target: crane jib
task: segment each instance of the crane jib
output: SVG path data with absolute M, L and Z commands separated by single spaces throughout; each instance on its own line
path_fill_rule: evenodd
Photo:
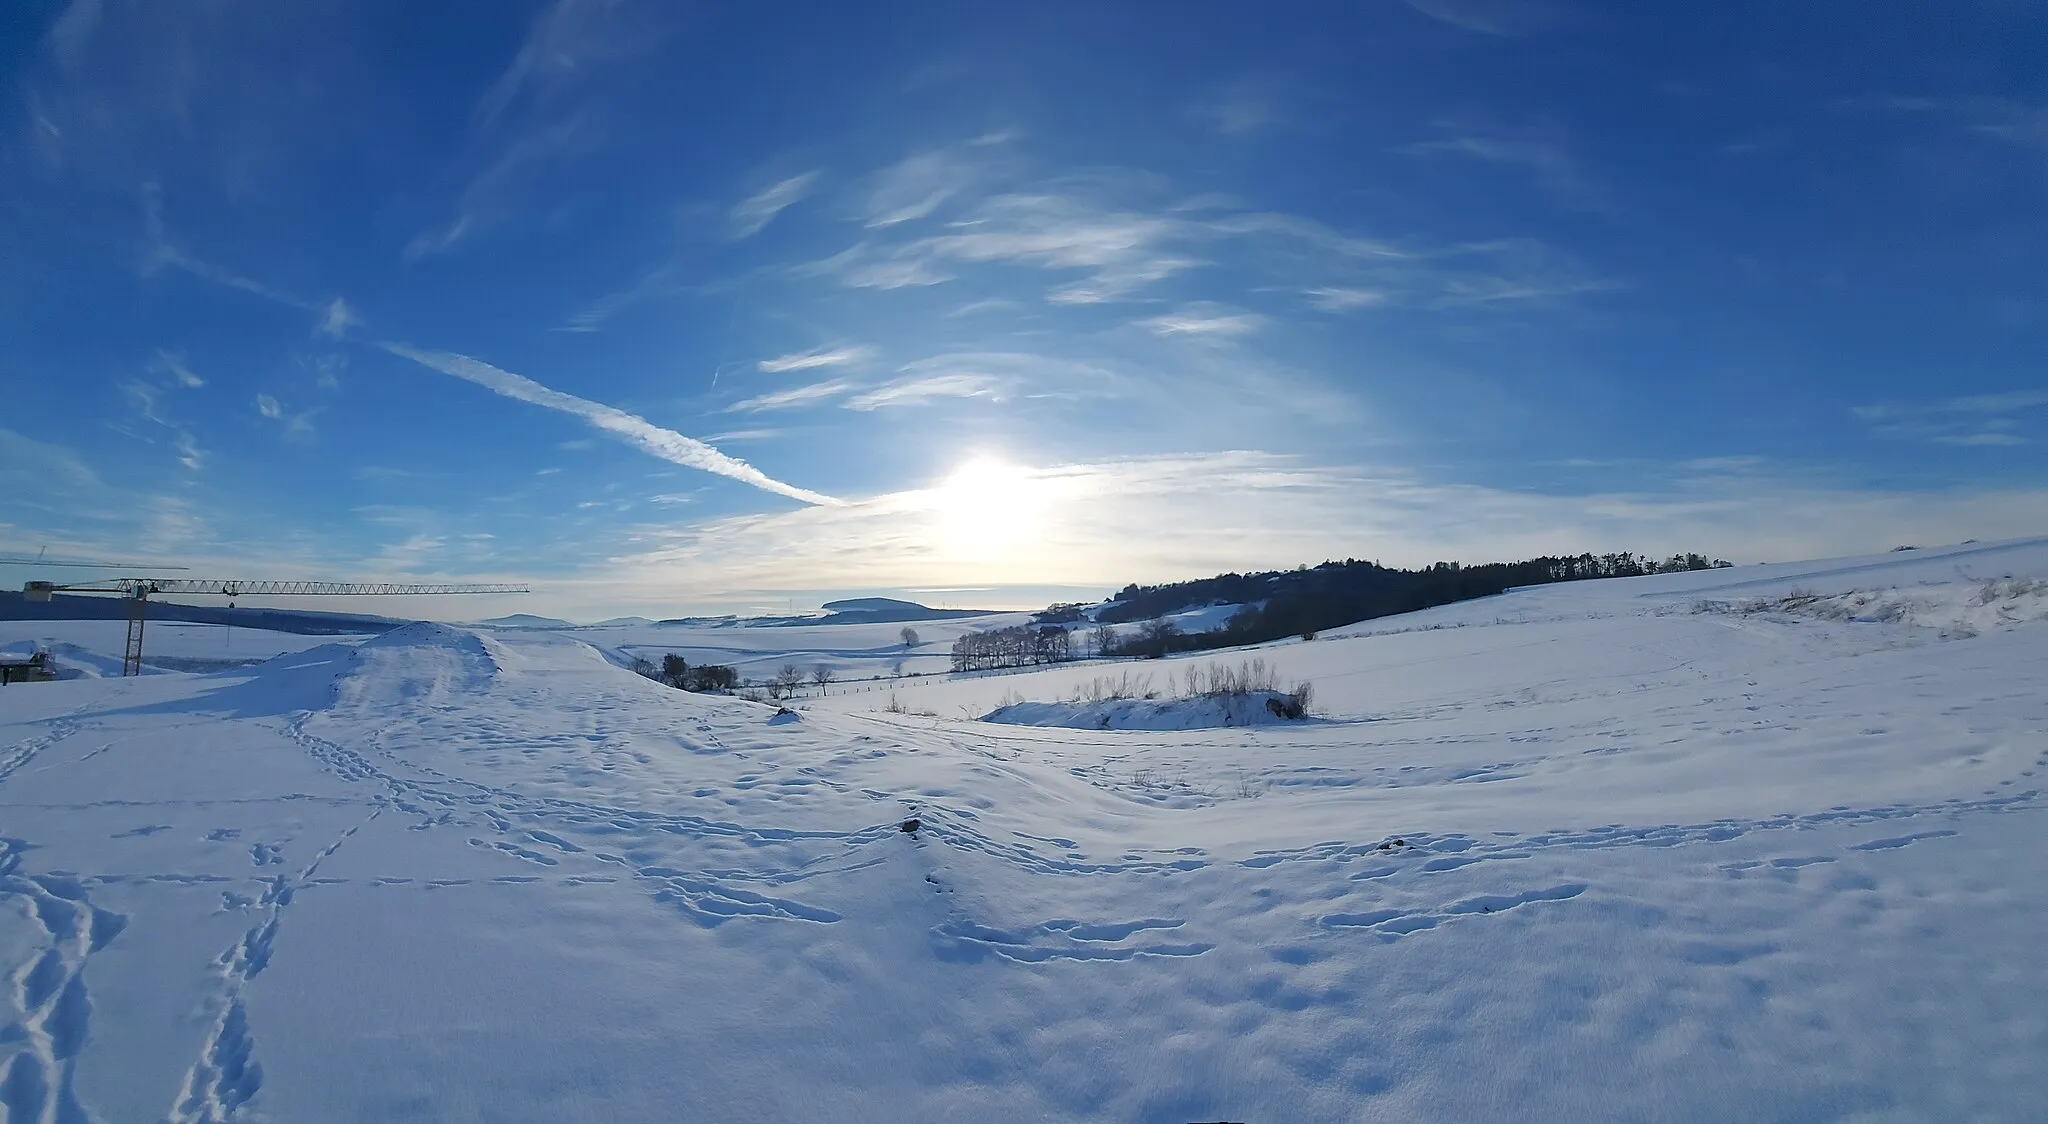
M 128 601 L 128 626 L 123 663 L 123 676 L 140 675 L 148 598 L 155 594 L 224 596 L 230 598 L 246 596 L 363 596 L 509 594 L 531 592 L 525 585 L 476 583 L 344 583 L 340 582 L 130 577 L 78 583 L 30 581 L 23 584 L 25 601 L 48 603 L 57 592 L 118 594 Z

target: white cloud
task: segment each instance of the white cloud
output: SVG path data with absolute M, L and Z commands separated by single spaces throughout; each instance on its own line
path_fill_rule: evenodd
M 750 237 L 766 227 L 782 211 L 798 202 L 810 193 L 822 172 L 812 170 L 778 181 L 735 206 L 731 214 L 731 220 L 735 237 L 742 238 Z
M 188 470 L 196 472 L 202 469 L 206 451 L 199 447 L 193 435 L 186 431 L 181 431 L 174 440 L 174 445 L 181 464 Z
M 847 270 L 843 275 L 844 283 L 851 287 L 862 288 L 893 289 L 941 284 L 953 280 L 955 275 L 936 268 L 929 257 L 914 253 L 895 256 L 886 260 L 863 263 Z
M 1324 287 L 1306 290 L 1305 294 L 1312 305 L 1320 310 L 1338 312 L 1384 304 L 1388 299 L 1388 294 L 1381 290 L 1345 287 Z
M 1817 557 L 1882 550 L 1899 541 L 1942 542 L 2026 536 L 2048 521 L 2048 490 L 1857 491 L 1763 476 L 1716 476 L 1665 491 L 1556 495 L 1430 481 L 1402 472 L 1314 464 L 1261 452 L 1239 451 L 1072 465 L 1030 471 L 1005 484 L 1020 525 L 1006 530 L 963 510 L 963 498 L 941 486 L 891 493 L 839 507 L 638 528 L 634 550 L 607 563 L 606 576 L 660 590 L 683 583 L 707 599 L 722 591 L 1036 583 L 1104 586 L 1359 556 L 1410 566 L 1446 558 L 1479 561 L 1579 551 L 1610 543 L 1655 555 L 1698 549 L 1742 561 Z M 1028 552 L 958 533 L 965 517 L 970 529 L 1027 539 Z
M 855 389 L 853 384 L 844 380 L 828 380 L 748 398 L 728 407 L 729 412 L 758 412 L 798 407 L 840 396 Z
M 711 446 L 618 409 L 557 391 L 527 378 L 460 354 L 416 349 L 405 345 L 387 342 L 377 345 L 389 353 L 486 388 L 500 395 L 574 416 L 597 428 L 666 461 L 742 481 L 763 490 L 816 505 L 837 505 L 837 499 L 771 478 L 745 462 L 729 456 Z
M 1616 288 L 1614 281 L 1591 277 L 1547 247 L 1526 239 L 1414 249 L 1341 232 L 1299 216 L 1237 210 L 1229 200 L 1201 199 L 1151 212 L 1107 203 L 1102 196 L 1157 190 L 1150 181 L 1108 173 L 992 196 L 938 232 L 892 243 L 871 238 L 830 257 L 795 268 L 797 275 L 833 277 L 848 287 L 890 289 L 943 284 L 971 274 L 969 266 L 996 265 L 1070 274 L 1049 286 L 1043 298 L 1053 305 L 1079 305 L 1138 299 L 1152 286 L 1217 261 L 1241 261 L 1307 295 L 1319 307 L 1336 312 L 1373 303 L 1442 310 L 1540 302 Z
M 487 128 L 523 95 L 530 100 L 545 97 L 556 88 L 593 69 L 591 63 L 635 49 L 630 30 L 607 22 L 619 5 L 613 0 L 558 0 L 536 18 L 513 60 L 481 97 L 476 113 L 479 124 Z
M 874 351 L 868 347 L 855 346 L 820 349 L 789 354 L 758 362 L 757 369 L 766 373 L 781 373 L 855 364 L 873 359 Z
M 1139 320 L 1138 324 L 1160 336 L 1233 337 L 1256 332 L 1264 323 L 1264 317 L 1252 313 L 1224 311 L 1216 305 L 1193 305 L 1174 313 Z
M 889 407 L 917 405 L 941 398 L 998 398 L 1002 382 L 992 376 L 983 374 L 954 373 L 949 374 L 918 376 L 892 381 L 848 399 L 845 406 L 849 409 L 866 412 Z
M 346 356 L 336 353 L 330 353 L 317 356 L 303 364 L 311 371 L 315 385 L 323 390 L 337 390 L 341 384 L 339 375 L 347 366 Z
M 1926 440 L 1954 446 L 2005 447 L 2029 444 L 2028 438 L 2017 432 L 2023 425 L 2021 416 L 2048 406 L 2048 392 L 2024 390 L 1960 396 L 1936 401 L 1874 403 L 1849 407 L 1850 414 L 1870 425 L 1873 433 L 1882 436 Z
M 255 405 L 260 415 L 265 419 L 280 422 L 287 437 L 296 438 L 310 437 L 314 431 L 312 420 L 320 411 L 318 407 L 294 414 L 289 413 L 281 402 L 271 394 L 259 393 L 255 398 Z
M 169 374 L 180 386 L 190 389 L 202 388 L 205 384 L 205 380 L 190 370 L 181 353 L 160 349 L 156 353 L 156 359 L 150 366 L 151 371 Z
M 975 176 L 970 166 L 943 153 L 934 152 L 912 156 L 877 174 L 865 206 L 866 225 L 871 228 L 887 227 L 929 216 L 947 200 L 967 187 Z
M 338 297 L 332 300 L 324 309 L 321 321 L 315 329 L 316 333 L 338 339 L 343 337 L 349 328 L 361 323 L 344 300 Z

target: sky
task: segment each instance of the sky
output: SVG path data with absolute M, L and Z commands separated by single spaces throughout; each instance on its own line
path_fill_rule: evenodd
M 1151 582 L 1352 557 L 1403 565 L 1588 551 L 1699 552 L 1746 562 L 2048 533 L 2048 5 L 2034 0 L 1663 5 L 1532 0 L 1191 3 L 117 3 L 10 3 L 0 41 L 0 552 L 177 563 L 207 577 L 529 581 L 529 597 L 405 608 L 438 616 L 524 611 L 576 618 L 779 610 L 876 592 L 959 606 L 1026 607 Z

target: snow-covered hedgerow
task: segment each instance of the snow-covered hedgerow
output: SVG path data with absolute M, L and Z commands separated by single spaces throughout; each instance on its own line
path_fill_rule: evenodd
M 1056 702 L 1031 702 L 1012 694 L 982 720 L 1006 724 L 1093 729 L 1176 730 L 1254 725 L 1299 720 L 1307 716 L 1312 703 L 1312 685 L 1304 681 L 1285 691 L 1279 689 L 1277 671 L 1258 658 L 1234 666 L 1215 664 L 1188 667 L 1182 690 L 1176 691 L 1170 674 L 1164 694 L 1152 689 L 1150 676 L 1125 672 L 1117 679 L 1098 677 Z

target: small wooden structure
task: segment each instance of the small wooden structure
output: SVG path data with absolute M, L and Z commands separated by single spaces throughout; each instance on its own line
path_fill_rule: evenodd
M 38 651 L 28 656 L 10 656 L 0 655 L 0 686 L 21 682 L 34 682 L 49 681 L 55 678 L 54 672 L 48 667 L 48 652 Z

